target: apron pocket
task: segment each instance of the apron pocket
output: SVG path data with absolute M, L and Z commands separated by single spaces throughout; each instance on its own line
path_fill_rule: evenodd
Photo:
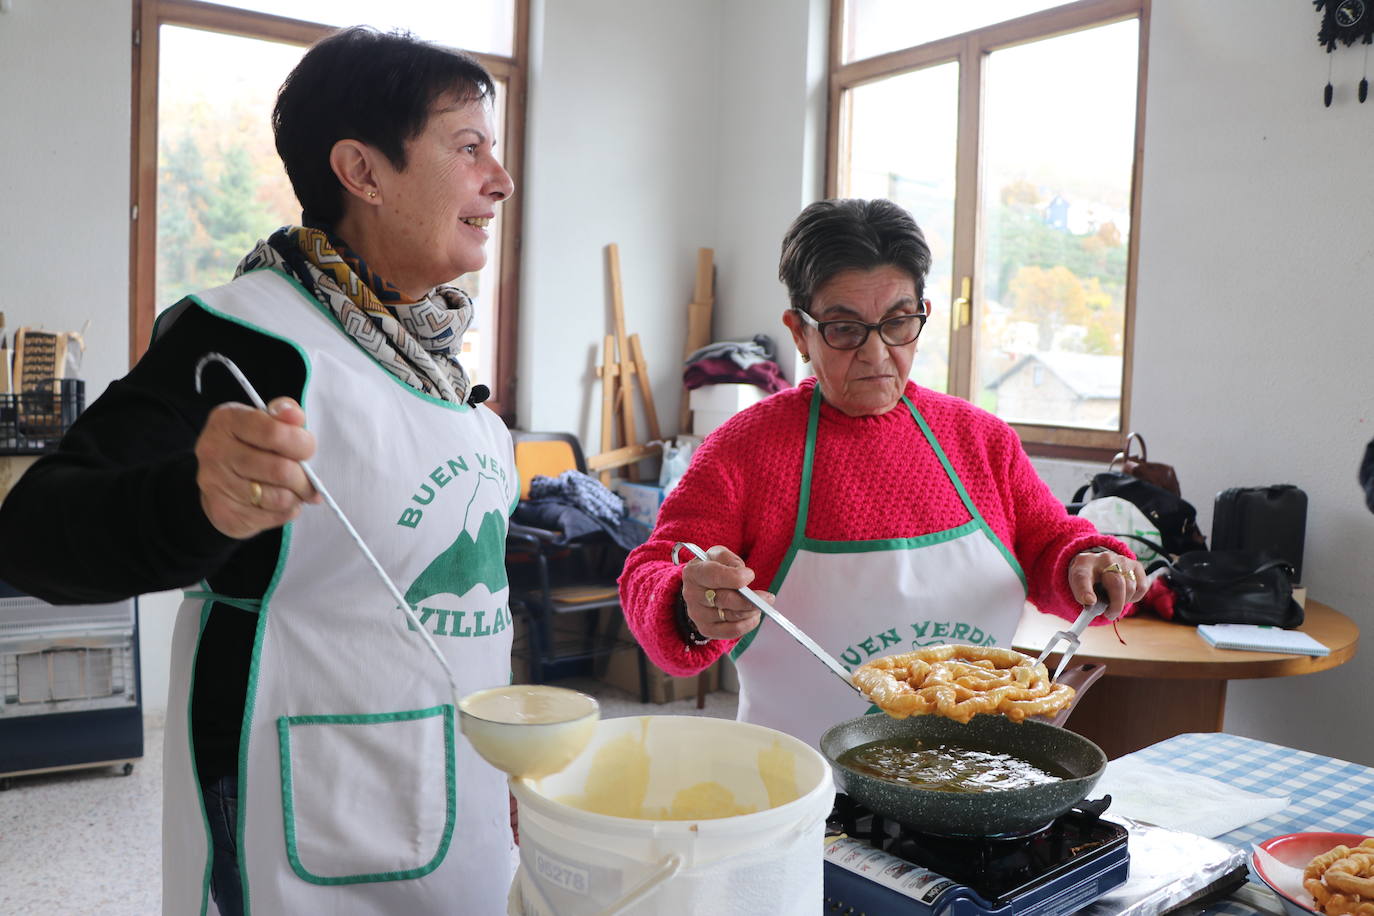
M 330 715 L 279 717 L 278 722 L 281 756 L 283 809 L 287 854 L 293 870 L 302 880 L 327 885 L 414 879 L 430 873 L 443 861 L 450 844 L 456 816 L 454 706 L 442 705 L 425 709 L 366 715 Z

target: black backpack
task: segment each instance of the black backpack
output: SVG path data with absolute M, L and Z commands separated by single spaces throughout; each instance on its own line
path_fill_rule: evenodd
M 1086 484 L 1075 493 L 1073 502 L 1080 503 L 1092 499 L 1115 496 L 1133 503 L 1153 522 L 1160 533 L 1160 542 L 1166 553 L 1176 555 L 1207 548 L 1206 540 L 1196 524 L 1196 510 L 1190 503 L 1165 489 L 1125 473 L 1112 471 L 1095 474 L 1090 483 Z

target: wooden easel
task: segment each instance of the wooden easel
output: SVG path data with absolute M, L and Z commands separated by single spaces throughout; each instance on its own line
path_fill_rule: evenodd
M 711 328 L 713 305 L 713 248 L 699 248 L 694 289 L 692 302 L 688 306 L 688 326 L 684 352 L 684 359 L 711 342 Z M 680 408 L 678 430 L 679 434 L 690 433 L 691 410 L 689 400 L 689 392 L 684 386 Z
M 661 452 L 660 431 L 646 364 L 637 334 L 626 335 L 618 246 L 613 243 L 606 247 L 612 299 L 614 335 L 606 335 L 603 342 L 603 362 L 597 371 L 602 381 L 601 452 L 587 459 L 588 470 L 598 474 L 603 485 L 611 486 L 611 471 L 624 466 L 631 481 L 639 481 L 637 462 Z M 641 444 L 636 436 L 634 390 L 637 385 L 642 398 L 649 439 Z M 615 429 L 618 425 L 620 446 L 616 447 Z

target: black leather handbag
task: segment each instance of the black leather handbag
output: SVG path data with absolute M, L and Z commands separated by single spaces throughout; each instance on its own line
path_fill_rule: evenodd
M 1166 553 L 1176 555 L 1207 548 L 1206 541 L 1196 523 L 1196 510 L 1191 504 L 1179 496 L 1149 482 L 1122 472 L 1108 471 L 1094 475 L 1090 483 L 1083 486 L 1074 495 L 1074 504 L 1085 500 L 1113 496 L 1123 498 L 1137 506 L 1154 524 L 1160 535 L 1160 541 Z
M 1175 597 L 1174 621 L 1190 625 L 1226 623 L 1263 625 L 1290 628 L 1300 626 L 1304 619 L 1303 609 L 1293 597 L 1293 568 L 1288 561 L 1267 551 L 1237 550 L 1192 551 L 1179 557 L 1168 574 Z
M 1211 540 L 1213 549 L 1267 550 L 1287 561 L 1293 568 L 1293 582 L 1301 582 L 1307 510 L 1307 495 L 1294 484 L 1230 488 L 1218 493 L 1214 506 Z

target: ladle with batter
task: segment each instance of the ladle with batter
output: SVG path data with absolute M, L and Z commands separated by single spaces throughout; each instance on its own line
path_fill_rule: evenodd
M 459 702 L 460 728 L 479 755 L 493 766 L 514 778 L 540 778 L 561 771 L 586 748 L 594 735 L 599 717 L 599 706 L 595 698 L 574 690 L 544 685 L 518 684 L 481 690 L 463 697 Z

